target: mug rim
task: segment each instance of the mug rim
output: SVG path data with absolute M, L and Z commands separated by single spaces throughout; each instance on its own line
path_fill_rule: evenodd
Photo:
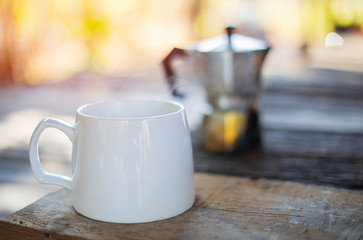
M 163 118 L 177 114 L 184 111 L 184 106 L 180 103 L 175 101 L 167 100 L 144 99 L 123 99 L 119 100 L 111 100 L 97 101 L 88 103 L 81 106 L 77 109 L 77 115 L 87 118 L 91 119 L 106 120 L 118 121 L 129 120 L 145 120 L 152 119 Z M 167 104 L 172 105 L 178 107 L 178 109 L 177 110 L 162 114 L 155 114 L 146 116 L 136 117 L 110 117 L 100 116 L 102 115 L 97 116 L 96 114 L 88 114 L 84 112 L 86 108 L 100 104 L 125 104 L 125 102 L 136 102 L 140 103 L 141 102 L 150 103 Z

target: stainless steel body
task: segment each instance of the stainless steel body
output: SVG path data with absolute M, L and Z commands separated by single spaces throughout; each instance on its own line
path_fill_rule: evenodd
M 259 50 L 251 52 L 198 52 L 190 50 L 185 50 L 186 56 L 182 62 L 178 62 L 175 68 L 177 78 L 192 80 L 200 82 L 206 90 L 208 102 L 214 107 L 223 108 L 221 101 L 227 96 L 253 101 L 259 94 L 260 86 L 260 72 L 263 60 L 267 52 L 264 50 Z M 178 91 L 176 85 L 174 90 Z
M 202 127 L 202 134 L 207 135 L 221 135 L 236 136 L 231 140 L 230 136 L 226 138 L 231 143 L 228 149 L 235 149 L 234 144 L 238 142 L 238 138 L 244 137 L 246 133 L 248 125 L 249 114 L 252 108 L 258 116 L 258 98 L 260 91 L 260 75 L 264 59 L 270 48 L 264 41 L 237 34 L 233 34 L 231 28 L 227 29 L 228 34 L 200 41 L 185 49 L 176 48 L 165 58 L 163 62 L 168 82 L 174 95 L 180 96 L 185 95 L 178 87 L 177 79 L 197 81 L 203 85 L 207 94 L 207 101 L 213 109 L 212 113 L 206 117 Z M 229 128 L 228 121 L 234 124 L 231 130 Z M 230 135 L 228 131 L 237 131 L 239 132 Z M 219 120 L 214 122 L 213 118 L 217 119 L 217 114 Z M 221 129 L 217 129 L 219 124 Z M 218 141 L 223 143 L 223 139 Z M 222 147 L 222 152 L 226 150 Z M 216 139 L 221 136 L 215 136 Z M 237 114 L 229 114 L 232 112 Z M 236 119 L 232 118 L 236 115 Z M 246 116 L 241 117 L 241 114 Z M 206 139 L 213 138 L 212 136 Z

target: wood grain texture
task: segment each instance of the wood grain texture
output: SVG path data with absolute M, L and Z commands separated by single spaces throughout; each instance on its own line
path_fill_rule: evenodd
M 195 170 L 199 172 L 206 172 L 248 177 L 255 178 L 265 178 L 287 180 L 320 185 L 327 185 L 336 186 L 353 189 L 363 189 L 363 151 L 361 151 L 363 144 L 361 135 L 348 135 L 325 133 L 273 130 L 263 129 L 263 142 L 264 146 L 258 151 L 245 154 L 213 154 L 205 152 L 197 142 L 194 147 L 194 158 Z
M 325 187 L 311 186 L 302 184 L 261 179 L 255 180 L 221 175 L 197 174 L 195 176 L 197 198 L 194 206 L 186 212 L 173 218 L 156 222 L 140 224 L 118 224 L 101 222 L 86 218 L 76 213 L 72 207 L 70 191 L 62 190 L 46 196 L 33 204 L 9 216 L 0 223 L 0 233 L 1 239 L 142 239 L 339 239 L 359 239 L 363 237 L 363 192 Z

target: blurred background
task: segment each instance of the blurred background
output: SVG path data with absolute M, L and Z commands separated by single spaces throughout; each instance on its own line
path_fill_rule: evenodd
M 315 47 L 324 47 L 324 38 L 330 32 L 354 32 L 361 35 L 363 28 L 363 0 L 357 0 L 231 0 L 227 1 L 219 0 L 119 0 L 86 0 L 72 1 L 50 0 L 1 0 L 0 5 L 0 83 L 23 84 L 32 85 L 52 81 L 62 81 L 77 73 L 88 71 L 105 75 L 127 75 L 147 69 L 159 62 L 174 46 L 184 46 L 192 41 L 208 38 L 223 33 L 224 25 L 231 24 L 239 28 L 241 33 L 267 39 L 275 47 L 294 47 L 298 48 Z
M 163 96 L 170 96 L 161 65 L 163 58 L 175 47 L 184 47 L 193 42 L 223 34 L 225 25 L 234 25 L 238 33 L 266 40 L 272 47 L 263 68 L 264 80 L 282 84 L 292 95 L 302 90 L 288 83 L 307 77 L 315 92 L 318 88 L 313 84 L 315 80 L 325 80 L 317 84 L 329 94 L 339 88 L 341 79 L 351 83 L 351 89 L 362 86 L 362 75 L 345 75 L 349 72 L 363 73 L 363 0 L 147 0 L 0 0 L 0 219 L 36 200 L 50 191 L 54 191 L 58 187 L 41 185 L 34 180 L 28 160 L 28 145 L 32 132 L 41 119 L 48 116 L 57 117 L 73 123 L 76 108 L 85 103 L 111 96 L 120 97 L 142 90 L 148 94 L 162 92 Z M 282 113 L 285 107 L 273 109 L 273 100 L 263 111 L 283 116 L 284 122 L 277 118 L 270 118 L 269 127 L 288 126 L 292 129 L 305 123 L 300 116 L 308 117 L 311 130 L 336 131 L 347 122 L 344 117 L 333 118 L 327 123 L 321 111 L 335 112 L 332 106 L 337 103 L 320 97 L 313 102 L 309 100 L 298 106 L 307 110 L 296 115 L 292 114 L 297 105 Z M 44 169 L 51 172 L 71 175 L 70 158 L 72 145 L 63 134 L 50 128 L 40 139 L 40 153 Z M 363 116 L 345 102 L 341 108 L 348 112 L 352 132 L 363 131 Z M 198 111 L 199 106 L 196 102 L 201 96 L 184 100 L 195 108 L 188 108 L 189 120 L 194 127 L 193 110 Z M 324 75 L 307 69 L 321 69 L 340 70 Z M 329 44 L 328 33 L 337 33 Z

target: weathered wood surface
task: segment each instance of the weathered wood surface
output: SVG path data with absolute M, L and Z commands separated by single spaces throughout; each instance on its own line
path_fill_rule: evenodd
M 227 155 L 217 155 L 208 153 L 204 151 L 199 147 L 194 147 L 194 160 L 196 172 L 206 172 L 217 173 L 256 178 L 264 177 L 265 178 L 285 180 L 324 185 L 328 185 L 354 189 L 363 189 L 363 156 L 362 158 L 363 135 L 353 136 L 355 135 L 330 134 L 311 132 L 304 132 L 272 130 L 264 129 L 264 147 L 259 151 L 247 154 Z
M 358 73 L 308 69 L 304 75 L 288 78 L 284 77 L 268 79 L 263 91 L 261 101 L 261 120 L 263 145 L 260 150 L 250 154 L 218 155 L 205 152 L 200 146 L 198 133 L 193 134 L 195 162 L 196 171 L 227 174 L 257 178 L 261 177 L 343 187 L 355 189 L 363 189 L 363 73 Z
M 9 216 L 0 222 L 0 238 L 5 240 L 10 239 L 131 239 L 359 239 L 363 238 L 363 191 L 357 191 L 307 185 L 295 183 L 261 179 L 253 180 L 245 178 L 206 174 L 195 174 L 196 188 L 196 202 L 190 210 L 173 218 L 156 222 L 140 224 L 117 224 L 101 222 L 89 219 L 77 214 L 72 207 L 70 191 L 62 190 L 46 196 L 33 204 Z
M 198 137 L 194 136 L 195 171 L 226 174 L 247 177 L 277 179 L 356 189 L 363 189 L 363 73 L 304 68 L 303 74 L 287 75 L 284 68 L 279 75 L 275 74 L 265 78 L 261 101 L 261 115 L 263 139 L 264 144 L 259 152 L 245 155 L 217 155 L 204 152 L 199 146 Z M 74 79 L 63 85 L 38 86 L 27 89 L 18 87 L 12 91 L 1 89 L 0 94 L 0 129 L 2 134 L 0 140 L 0 219 L 41 197 L 49 188 L 35 182 L 28 159 L 27 148 L 31 133 L 42 117 L 54 116 L 73 122 L 75 108 L 84 103 L 96 100 L 91 98 L 99 97 L 101 93 L 95 94 L 95 89 L 102 89 L 104 82 L 110 83 L 109 90 L 102 90 L 106 95 L 119 94 L 124 88 L 122 82 L 132 83 L 134 79 L 116 79 L 112 81 L 101 79 L 94 83 L 88 75 L 80 79 Z M 62 139 L 42 145 L 40 151 L 42 155 L 42 146 L 47 149 L 41 157 L 43 166 L 47 171 L 70 175 L 70 149 L 63 148 L 65 143 L 69 143 L 65 135 L 59 133 Z M 9 133 L 11 137 L 13 143 L 9 145 Z M 17 127 L 10 129 L 10 122 Z M 60 98 L 69 100 L 59 102 Z M 28 131 L 29 135 L 24 134 Z

